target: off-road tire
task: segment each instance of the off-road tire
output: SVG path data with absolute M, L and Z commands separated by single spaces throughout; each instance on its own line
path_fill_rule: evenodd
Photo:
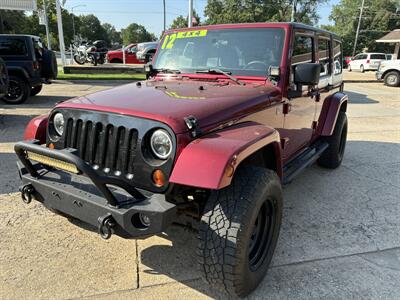
M 32 88 L 31 89 L 30 96 L 35 96 L 41 92 L 43 86 L 42 84 L 37 86 L 36 86 Z
M 344 154 L 346 144 L 348 123 L 346 113 L 341 111 L 340 111 L 338 116 L 334 130 L 332 135 L 323 139 L 329 144 L 329 146 L 320 157 L 317 162 L 321 166 L 326 168 L 333 169 L 339 167 L 342 162 Z
M 232 296 L 244 297 L 253 291 L 264 277 L 271 261 L 278 239 L 282 216 L 282 191 L 280 181 L 276 173 L 271 170 L 250 166 L 240 167 L 230 185 L 223 189 L 212 192 L 206 204 L 199 228 L 199 245 L 197 254 L 200 269 L 205 280 L 216 289 Z M 251 256 L 250 246 L 255 245 L 254 240 L 265 241 L 264 247 L 255 247 L 260 250 L 261 256 L 257 259 L 253 260 L 255 256 Z M 259 240 L 253 237 L 254 231 L 260 233 L 267 238 Z M 257 231 L 257 224 L 267 224 L 264 229 Z M 261 215 L 265 216 L 265 222 L 260 221 L 256 223 L 256 219 L 262 220 Z M 250 262 L 258 261 L 258 266 Z
M 385 85 L 389 86 L 394 87 L 400 86 L 400 73 L 396 71 L 391 71 L 384 75 L 384 81 Z
M 3 98 L 3 102 L 4 101 L 8 104 L 20 104 L 26 101 L 30 95 L 31 89 L 30 87 L 24 78 L 18 76 L 10 75 L 9 78 L 9 87 L 7 93 Z

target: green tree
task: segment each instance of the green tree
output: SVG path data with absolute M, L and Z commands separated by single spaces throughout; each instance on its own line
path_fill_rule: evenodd
M 104 29 L 108 38 L 109 39 L 111 44 L 122 44 L 122 40 L 121 33 L 116 30 L 114 26 L 108 23 L 103 23 L 102 26 Z
M 359 52 L 366 48 L 370 51 L 389 51 L 392 46 L 385 44 L 377 43 L 374 41 L 387 33 L 395 29 L 400 27 L 399 2 L 398 0 L 366 0 L 361 22 L 359 37 L 357 44 L 356 52 Z M 352 54 L 353 50 L 360 9 L 361 4 L 361 0 L 341 0 L 341 2 L 333 7 L 330 19 L 334 21 L 334 25 L 327 28 L 335 32 L 343 38 L 344 53 L 348 55 Z
M 77 31 L 82 37 L 83 38 L 90 41 L 101 40 L 105 40 L 108 44 L 110 43 L 110 39 L 105 28 L 101 25 L 101 23 L 95 15 L 91 14 L 89 15 L 85 15 L 79 16 L 79 31 Z
M 186 28 L 188 25 L 188 16 L 184 17 L 182 14 L 174 19 L 170 27 L 170 29 Z M 200 25 L 200 18 L 198 14 L 197 14 L 195 10 L 193 13 L 194 18 L 195 18 L 197 23 L 196 26 Z
M 206 23 L 210 24 L 231 23 L 259 22 L 274 21 L 282 22 L 283 21 L 289 21 L 290 19 L 292 8 L 292 2 L 285 0 L 244 0 L 240 1 L 234 0 L 208 0 L 204 13 L 207 18 Z M 326 0 L 298 0 L 297 3 L 295 17 L 295 21 L 308 24 L 315 24 L 318 20 L 318 15 L 316 11 L 319 4 L 327 2 Z
M 122 38 L 124 44 L 127 45 L 131 43 L 136 43 L 152 41 L 156 40 L 156 38 L 154 34 L 148 32 L 144 26 L 135 23 L 131 23 L 127 28 L 121 30 L 121 34 Z

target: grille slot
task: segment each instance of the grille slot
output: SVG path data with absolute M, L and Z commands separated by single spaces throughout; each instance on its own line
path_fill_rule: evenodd
M 78 150 L 79 157 L 97 168 L 111 172 L 120 175 L 128 175 L 134 173 L 134 165 L 136 154 L 138 135 L 137 129 L 132 129 L 121 126 L 114 126 L 111 124 L 103 125 L 103 124 L 90 121 L 83 121 L 80 119 L 74 120 L 73 118 L 69 118 L 66 123 L 65 135 L 64 140 L 65 147 L 74 148 Z

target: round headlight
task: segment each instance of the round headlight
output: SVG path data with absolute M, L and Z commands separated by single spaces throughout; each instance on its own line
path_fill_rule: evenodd
M 162 129 L 157 129 L 152 135 L 150 141 L 151 148 L 153 152 L 158 158 L 163 159 L 167 159 L 170 155 L 172 151 L 172 143 L 171 139 L 169 135 L 166 131 Z
M 56 132 L 59 136 L 62 136 L 64 131 L 64 118 L 62 114 L 60 113 L 56 113 L 53 118 L 53 122 L 54 128 Z

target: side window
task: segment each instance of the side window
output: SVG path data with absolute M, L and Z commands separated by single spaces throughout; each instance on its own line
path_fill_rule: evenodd
M 342 49 L 342 45 L 340 41 L 334 40 L 333 45 L 333 51 L 334 69 L 334 73 L 335 75 L 343 73 L 342 72 L 342 67 L 343 69 L 342 63 L 343 59 L 342 58 L 343 53 Z M 357 57 L 356 55 L 356 57 L 355 60 Z
M 34 46 L 35 54 L 35 55 L 37 59 L 41 59 L 43 54 L 43 46 L 40 40 L 37 40 L 33 39 L 32 41 Z
M 315 62 L 315 59 L 313 53 L 313 38 L 309 36 L 297 35 L 295 37 L 293 52 L 292 61 L 291 61 L 293 66 L 294 65 L 304 63 Z
M 319 62 L 321 65 L 321 71 L 320 75 L 323 76 L 328 75 L 331 73 L 330 62 L 330 41 L 329 39 L 319 38 L 318 41 L 318 50 Z
M 12 38 L 1 38 L 0 41 L 0 56 L 16 56 L 21 55 L 26 56 L 27 54 L 27 48 L 24 40 Z

